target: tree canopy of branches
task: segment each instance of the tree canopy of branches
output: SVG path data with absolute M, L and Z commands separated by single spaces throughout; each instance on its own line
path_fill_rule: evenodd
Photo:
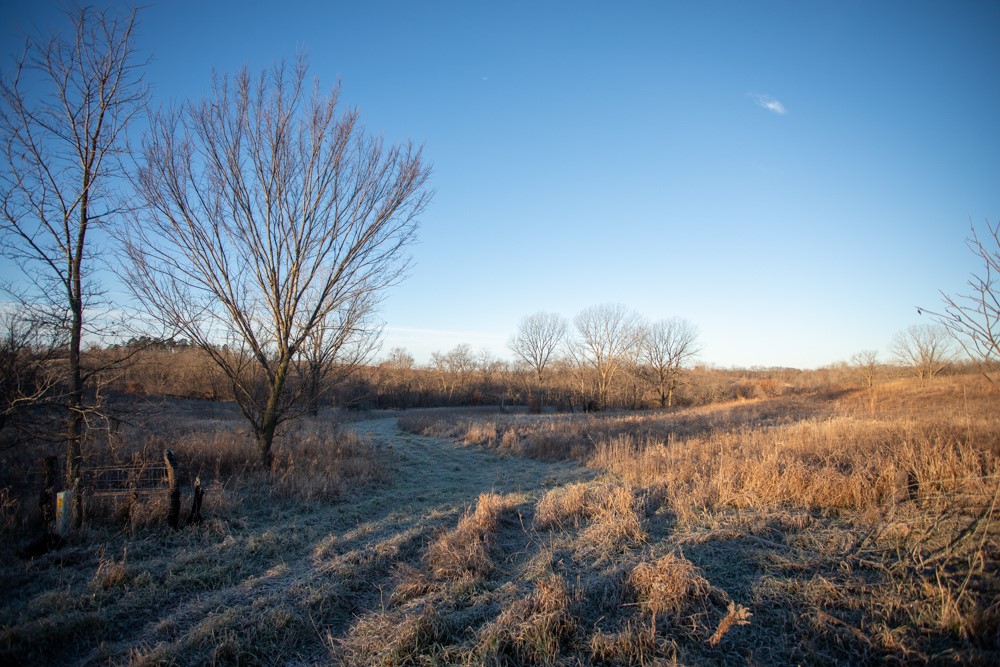
M 129 126 L 144 109 L 147 95 L 134 45 L 135 11 L 123 17 L 86 8 L 70 12 L 73 34 L 37 42 L 28 40 L 12 71 L 0 81 L 0 140 L 3 164 L 0 170 L 2 193 L 2 228 L 5 254 L 17 262 L 31 286 L 17 294 L 38 324 L 66 332 L 66 371 L 60 385 L 64 388 L 67 411 L 67 477 L 74 478 L 81 458 L 81 439 L 86 409 L 84 402 L 85 375 L 81 363 L 81 342 L 97 290 L 92 282 L 90 237 L 93 229 L 119 213 L 114 184 L 122 172 L 120 158 L 128 152 L 126 139 Z
M 154 116 L 143 146 L 144 163 L 135 180 L 147 208 L 130 222 L 126 234 L 129 281 L 151 314 L 204 349 L 231 381 L 238 404 L 252 427 L 261 464 L 269 467 L 275 428 L 303 411 L 302 384 L 288 381 L 303 354 L 331 361 L 308 346 L 329 350 L 369 336 L 373 330 L 360 324 L 409 266 L 405 249 L 415 235 L 417 220 L 432 195 L 426 187 L 429 173 L 418 148 L 408 144 L 388 146 L 366 133 L 355 110 L 339 111 L 337 88 L 323 95 L 316 84 L 307 87 L 307 62 L 300 57 L 292 67 L 280 63 L 254 77 L 245 69 L 234 77 L 215 77 L 209 97 Z
M 476 362 L 471 345 L 467 343 L 461 343 L 447 353 L 433 352 L 431 362 L 438 376 L 444 394 L 450 402 L 456 390 L 465 384 L 470 374 L 476 367 Z
M 878 352 L 875 350 L 863 350 L 851 356 L 850 365 L 861 380 L 865 388 L 870 389 L 874 387 L 879 365 L 878 358 Z
M 633 359 L 641 336 L 641 317 L 619 304 L 605 304 L 588 308 L 580 312 L 573 321 L 579 337 L 572 348 L 572 353 L 580 365 L 593 370 L 600 408 L 608 405 L 608 392 L 614 377 L 619 370 Z
M 698 329 L 689 321 L 679 318 L 664 319 L 643 328 L 638 346 L 640 370 L 656 389 L 661 407 L 672 407 L 674 394 L 680 381 L 680 372 L 684 364 L 698 353 L 699 349 L 697 345 Z
M 968 293 L 953 295 L 941 293 L 945 305 L 944 312 L 936 315 L 938 322 L 951 332 L 968 355 L 980 363 L 984 374 L 992 383 L 996 381 L 990 371 L 993 363 L 1000 361 L 1000 296 L 997 291 L 997 282 L 1000 278 L 1000 220 L 993 224 L 986 222 L 986 232 L 981 235 L 974 226 L 966 243 L 970 250 L 982 263 L 982 271 L 972 274 L 968 282 Z
M 566 321 L 560 316 L 553 313 L 539 312 L 522 319 L 515 334 L 507 345 L 517 358 L 528 364 L 535 373 L 537 381 L 541 384 L 546 366 L 565 338 L 567 330 Z
M 891 342 L 891 350 L 900 363 L 911 368 L 916 376 L 921 379 L 929 379 L 939 374 L 951 359 L 950 338 L 946 329 L 939 325 L 924 324 L 911 326 L 899 333 Z

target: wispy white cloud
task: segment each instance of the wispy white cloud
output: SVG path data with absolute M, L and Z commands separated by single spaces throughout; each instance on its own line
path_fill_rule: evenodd
M 757 105 L 780 115 L 784 115 L 787 111 L 784 105 L 778 100 L 766 94 L 751 94 L 752 97 Z

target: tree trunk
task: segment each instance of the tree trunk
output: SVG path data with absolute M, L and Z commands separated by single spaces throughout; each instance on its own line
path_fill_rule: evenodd
M 82 460 L 83 412 L 83 383 L 81 367 L 82 311 L 82 300 L 77 290 L 71 300 L 71 309 L 72 313 L 69 354 L 69 390 L 67 399 L 66 488 L 73 488 L 79 478 Z M 74 494 L 74 527 L 81 527 L 83 520 L 83 504 L 78 494 Z M 79 264 L 72 281 L 76 290 L 80 288 Z
M 270 471 L 273 460 L 271 449 L 276 429 L 280 419 L 279 403 L 287 376 L 287 372 L 290 361 L 290 354 L 286 358 L 280 359 L 271 384 L 266 405 L 261 418 L 260 427 L 256 435 L 256 442 L 259 458 L 259 463 L 264 470 Z
M 69 309 L 71 314 L 69 351 L 69 377 L 67 443 L 67 488 L 71 488 L 79 477 L 82 458 L 83 408 L 83 381 L 81 358 L 83 315 L 83 301 L 81 271 L 87 230 L 89 222 L 89 199 L 91 180 L 90 166 L 85 163 L 84 167 L 78 226 L 73 245 L 69 248 L 67 280 Z M 76 498 L 77 507 L 76 526 L 82 525 L 82 503 Z

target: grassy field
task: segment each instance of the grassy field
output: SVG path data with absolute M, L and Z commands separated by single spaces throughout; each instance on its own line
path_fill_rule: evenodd
M 1000 404 L 997 393 L 977 377 L 922 382 L 902 381 L 869 391 L 739 402 L 681 411 L 586 415 L 518 415 L 413 417 L 402 421 L 407 428 L 543 460 L 573 459 L 605 474 L 598 481 L 550 490 L 534 507 L 533 530 L 558 565 L 536 582 L 550 582 L 553 575 L 568 592 L 563 609 L 573 628 L 523 642 L 549 646 L 545 661 L 640 664 L 662 658 L 686 663 L 829 664 L 943 661 L 994 665 L 1000 658 L 1000 507 Z M 520 661 L 532 651 L 514 641 L 506 650 Z
M 210 481 L 204 523 L 174 531 L 164 528 L 158 501 L 108 513 L 52 552 L 26 561 L 15 556 L 27 534 L 7 496 L 0 584 L 6 592 L 0 614 L 0 662 L 7 664 L 870 664 L 928 662 L 995 665 L 1000 659 L 1000 396 L 977 377 L 964 376 L 927 382 L 903 381 L 866 390 L 745 401 L 663 412 L 527 415 L 486 411 L 411 411 L 386 415 L 334 428 L 328 415 L 285 433 L 270 482 L 247 466 L 246 439 L 233 412 L 176 405 L 136 426 L 150 452 L 170 443 L 189 467 Z

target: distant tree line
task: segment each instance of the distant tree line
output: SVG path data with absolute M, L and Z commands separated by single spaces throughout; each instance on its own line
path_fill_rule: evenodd
M 449 350 L 433 353 L 427 362 L 419 365 L 404 347 L 392 348 L 381 361 L 330 370 L 314 395 L 312 408 L 399 409 L 455 406 L 495 406 L 542 411 L 594 411 L 602 409 L 659 409 L 848 389 L 873 389 L 878 383 L 909 376 L 929 378 L 922 364 L 903 354 L 883 364 L 872 350 L 860 352 L 849 360 L 818 369 L 770 368 L 717 368 L 694 362 L 693 356 L 680 353 L 696 349 L 697 330 L 686 320 L 672 319 L 649 325 L 636 316 L 635 349 L 617 363 L 614 373 L 599 374 L 596 353 L 572 349 L 582 344 L 590 351 L 597 342 L 575 341 L 568 323 L 555 314 L 547 313 L 525 317 L 509 344 L 511 348 L 523 346 L 543 320 L 545 331 L 562 331 L 558 342 L 546 356 L 513 354 L 514 359 L 502 359 L 464 343 Z M 102 356 L 118 356 L 133 347 L 130 364 L 109 371 L 102 385 L 106 391 L 139 396 L 231 401 L 236 399 L 227 378 L 200 347 L 181 341 L 137 338 L 106 350 L 91 348 L 84 356 L 91 365 L 100 365 Z M 293 364 L 289 383 L 294 387 L 315 389 L 308 359 Z M 935 374 L 968 371 L 969 364 L 951 360 L 934 365 Z M 893 341 L 923 341 L 922 330 L 902 331 Z M 587 317 L 606 308 L 588 309 Z M 601 362 L 610 365 L 605 352 Z M 545 364 L 533 363 L 544 356 Z

